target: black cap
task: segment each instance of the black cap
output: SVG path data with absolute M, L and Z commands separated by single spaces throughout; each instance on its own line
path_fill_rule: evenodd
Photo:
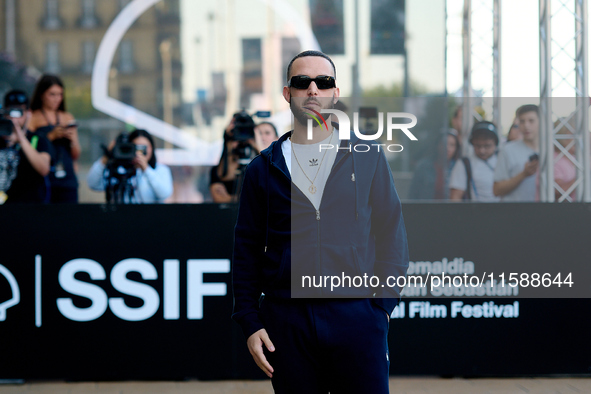
M 499 140 L 496 127 L 493 122 L 483 121 L 480 122 L 476 122 L 472 127 L 471 134 L 469 140 L 471 144 L 473 139 L 482 138 L 493 139 L 498 146 Z
M 29 99 L 27 95 L 24 91 L 18 90 L 13 90 L 4 95 L 3 108 L 20 107 L 25 106 L 28 110 L 29 106 Z

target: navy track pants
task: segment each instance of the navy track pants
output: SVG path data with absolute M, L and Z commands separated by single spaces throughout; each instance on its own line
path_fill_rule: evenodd
M 329 393 L 334 394 L 381 394 L 388 393 L 389 361 L 387 338 L 389 323 L 387 313 L 370 299 L 279 299 L 266 296 L 261 302 L 260 315 L 266 330 L 276 350 L 270 353 L 263 345 L 265 355 L 274 370 L 272 383 L 275 393 L 282 394 L 286 393 L 311 394 Z

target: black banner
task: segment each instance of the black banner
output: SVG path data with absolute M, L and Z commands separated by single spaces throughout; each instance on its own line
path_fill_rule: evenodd
M 77 206 L 0 206 L 2 253 L 0 260 L 0 379 L 56 379 L 83 380 L 263 378 L 248 352 L 239 327 L 231 321 L 231 257 L 236 207 L 229 205 L 120 206 L 81 205 Z M 469 297 L 439 296 L 405 298 L 390 322 L 391 374 L 477 375 L 584 374 L 591 372 L 589 299 L 526 298 L 519 296 L 482 295 Z M 436 262 L 451 267 L 472 262 L 478 275 L 485 271 L 497 274 L 511 266 L 520 272 L 528 267 L 573 271 L 572 279 L 575 285 L 590 280 L 578 266 L 587 259 L 586 239 L 591 218 L 591 204 L 499 204 L 405 204 L 404 212 L 414 270 L 429 263 L 432 270 Z

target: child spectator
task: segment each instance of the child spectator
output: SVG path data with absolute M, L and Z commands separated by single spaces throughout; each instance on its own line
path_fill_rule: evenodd
M 454 201 L 471 200 L 485 202 L 496 202 L 501 200 L 493 194 L 494 173 L 497 160 L 496 150 L 499 142 L 497 129 L 493 123 L 484 121 L 474 124 L 471 132 L 469 141 L 473 148 L 473 154 L 458 160 L 452 170 L 450 178 L 450 199 Z

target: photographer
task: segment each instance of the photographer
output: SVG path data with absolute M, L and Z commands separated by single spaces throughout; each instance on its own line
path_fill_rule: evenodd
M 45 137 L 32 133 L 26 128 L 31 115 L 28 98 L 25 92 L 14 90 L 6 94 L 3 101 L 3 115 L 0 121 L 0 203 L 42 203 L 47 202 L 48 190 L 45 177 L 49 174 L 51 162 L 53 155 L 53 149 L 50 143 Z
M 255 139 L 255 124 L 252 118 L 244 110 L 234 115 L 224 134 L 224 149 L 219 164 L 211 168 L 210 188 L 210 192 L 215 203 L 227 203 L 236 201 L 236 196 L 240 188 L 240 175 L 243 169 L 260 151 L 259 147 Z
M 153 138 L 146 130 L 135 130 L 131 134 L 123 133 L 115 140 L 111 142 L 104 155 L 94 163 L 87 176 L 87 181 L 90 188 L 96 191 L 106 191 L 107 197 L 107 202 L 126 203 L 161 203 L 172 194 L 173 190 L 172 176 L 169 167 L 156 161 Z

